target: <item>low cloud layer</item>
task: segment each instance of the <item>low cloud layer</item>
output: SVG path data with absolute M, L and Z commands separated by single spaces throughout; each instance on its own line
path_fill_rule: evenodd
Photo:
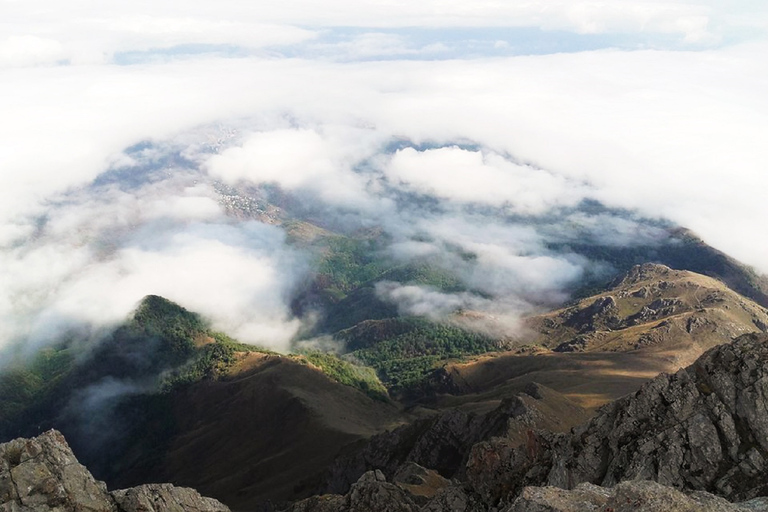
M 159 178 L 124 190 L 117 184 L 96 185 L 53 198 L 44 215 L 36 218 L 36 233 L 23 244 L 3 250 L 0 277 L 5 284 L 2 308 L 3 339 L 7 342 L 24 340 L 33 347 L 55 342 L 70 330 L 78 330 L 85 326 L 111 326 L 123 321 L 141 298 L 150 293 L 161 295 L 211 319 L 214 327 L 248 342 L 266 344 L 284 350 L 299 327 L 299 320 L 291 318 L 287 305 L 294 284 L 302 279 L 308 267 L 304 257 L 285 244 L 285 234 L 279 228 L 255 221 L 234 222 L 226 217 L 217 193 L 210 185 L 201 183 L 190 169 L 161 170 Z
M 423 151 L 407 148 L 397 152 L 391 160 L 387 168 L 387 177 L 398 184 L 416 191 L 445 199 L 496 206 L 506 206 L 510 211 L 520 214 L 540 214 L 555 206 L 573 206 L 583 198 L 586 191 L 580 184 L 542 170 L 516 164 L 495 153 L 485 154 L 480 151 L 472 151 L 453 146 Z
M 191 5 L 183 18 L 172 1 L 111 8 L 87 2 L 65 8 L 41 0 L 31 3 L 2 1 L 0 52 L 0 138 L 0 347 L 23 341 L 37 347 L 82 324 L 108 325 L 121 320 L 144 294 L 161 294 L 207 316 L 215 326 L 247 341 L 284 349 L 303 321 L 291 315 L 290 296 L 311 271 L 312 255 L 287 243 L 282 229 L 259 218 L 229 216 L 219 187 L 243 189 L 278 186 L 302 206 L 350 229 L 379 227 L 392 237 L 387 256 L 407 262 L 429 257 L 457 274 L 471 293 L 434 295 L 428 290 L 382 290 L 409 311 L 426 302 L 482 308 L 482 296 L 497 297 L 514 313 L 567 299 L 568 290 L 586 274 L 611 271 L 571 253 L 551 249 L 551 242 L 566 243 L 578 232 L 607 245 L 628 246 L 661 242 L 665 232 L 635 218 L 666 220 L 694 229 L 708 243 L 768 273 L 768 241 L 762 234 L 768 153 L 763 138 L 768 129 L 766 13 L 743 2 L 726 9 L 712 2 L 553 2 L 543 8 L 517 2 L 460 4 L 387 2 L 371 6 L 338 0 L 332 7 L 293 2 L 254 14 L 236 3 Z M 515 56 L 513 38 L 520 26 L 572 38 L 604 33 L 610 42 L 601 50 Z M 462 58 L 450 53 L 458 33 L 438 27 L 509 28 L 477 46 L 462 32 Z M 623 216 L 572 211 L 584 199 L 636 213 Z M 420 43 L 410 30 L 416 25 L 432 35 Z

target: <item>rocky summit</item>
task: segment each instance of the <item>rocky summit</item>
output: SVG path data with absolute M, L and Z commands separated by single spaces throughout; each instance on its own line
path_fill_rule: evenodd
M 214 499 L 203 497 L 193 489 L 176 487 L 169 484 L 151 484 L 109 493 L 104 483 L 96 480 L 86 468 L 78 462 L 62 434 L 52 430 L 30 440 L 20 438 L 0 445 L 0 509 L 4 512 L 228 512 L 229 508 Z
M 323 512 L 329 510 L 385 512 L 390 510 L 475 512 L 688 511 L 718 512 L 768 510 L 768 477 L 768 334 L 749 334 L 705 352 L 694 364 L 671 375 L 661 374 L 633 394 L 601 408 L 595 417 L 565 433 L 529 429 L 526 437 L 505 435 L 475 444 L 468 458 L 465 480 L 442 481 L 427 499 L 415 500 L 412 487 L 396 477 L 389 483 L 382 471 L 367 471 L 345 495 L 318 496 L 294 504 L 290 512 Z M 416 485 L 426 483 L 427 470 L 415 471 L 411 467 L 409 474 L 422 476 L 411 481 Z
M 544 431 L 533 433 L 527 443 L 515 446 L 501 438 L 475 445 L 467 467 L 467 476 L 475 488 L 489 504 L 510 501 L 526 485 L 551 485 L 563 488 L 572 488 L 583 481 L 611 487 L 624 480 L 651 480 L 680 489 L 713 491 L 731 500 L 741 500 L 763 495 L 768 491 L 766 480 L 768 439 L 768 336 L 754 334 L 740 337 L 732 343 L 717 347 L 707 352 L 692 365 L 671 375 L 662 375 L 643 386 L 638 392 L 606 406 L 591 420 L 562 435 Z

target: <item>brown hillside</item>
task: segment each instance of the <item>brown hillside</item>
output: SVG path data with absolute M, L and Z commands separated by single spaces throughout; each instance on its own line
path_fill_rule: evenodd
M 157 465 L 151 468 L 135 468 L 125 481 L 171 481 L 179 485 L 194 487 L 207 495 L 214 496 L 235 509 L 259 509 L 266 500 L 280 502 L 310 495 L 319 483 L 322 470 L 334 459 L 341 447 L 401 423 L 404 419 L 394 405 L 372 399 L 359 391 L 332 381 L 320 371 L 282 356 L 251 353 L 244 356 L 228 376 L 220 380 L 200 382 L 179 393 L 174 402 L 173 412 L 179 432 L 170 442 L 170 447 Z
M 433 404 L 442 407 L 496 399 L 521 390 L 528 383 L 537 382 L 556 390 L 585 407 L 593 408 L 637 390 L 644 382 L 663 372 L 673 372 L 690 364 L 706 350 L 743 334 L 768 330 L 768 310 L 731 290 L 718 280 L 691 272 L 674 270 L 662 265 L 647 264 L 635 267 L 606 292 L 579 301 L 572 306 L 527 319 L 527 327 L 534 333 L 529 340 L 533 346 L 525 350 L 484 356 L 469 362 L 446 365 L 435 378 L 434 387 L 440 394 Z

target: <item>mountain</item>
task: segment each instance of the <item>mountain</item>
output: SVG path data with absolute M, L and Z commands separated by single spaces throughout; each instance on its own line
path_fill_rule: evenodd
M 316 496 L 292 505 L 291 512 L 390 512 L 443 511 L 486 512 L 490 507 L 505 512 L 607 510 L 735 512 L 768 510 L 768 500 L 754 497 L 765 493 L 764 440 L 768 438 L 765 404 L 767 397 L 765 369 L 768 365 L 768 335 L 751 334 L 709 350 L 692 365 L 672 375 L 660 375 L 632 395 L 606 406 L 592 419 L 564 433 L 529 430 L 524 441 L 503 435 L 473 446 L 467 466 L 467 481 L 463 484 L 445 479 L 411 462 L 400 467 L 390 482 L 380 470 L 364 472 L 346 495 Z M 18 439 L 0 445 L 0 505 L 11 510 L 77 510 L 133 512 L 138 511 L 164 512 L 173 510 L 224 511 L 228 508 L 189 489 L 181 489 L 165 484 L 153 484 L 110 493 L 78 463 L 61 434 L 51 430 L 35 439 Z M 711 489 L 729 498 L 749 500 L 733 504 L 702 490 Z M 523 487 L 546 483 L 555 487 Z
M 344 446 L 395 426 L 410 418 L 389 402 L 371 397 L 358 389 L 335 382 L 319 369 L 283 356 L 253 353 L 242 356 L 228 373 L 217 380 L 203 380 L 171 393 L 168 398 L 168 416 L 173 428 L 162 447 L 147 457 L 146 452 L 138 451 L 131 464 L 112 475 L 113 485 L 126 486 L 148 481 L 167 481 L 196 488 L 205 494 L 217 497 L 236 509 L 253 509 L 268 500 L 280 502 L 312 494 L 317 489 L 324 470 Z
M 742 334 L 765 331 L 768 325 L 768 310 L 730 290 L 723 282 L 692 272 L 672 269 L 659 264 L 644 264 L 633 268 L 614 282 L 611 288 L 597 295 L 576 301 L 568 307 L 525 319 L 528 329 L 527 344 L 511 352 L 482 356 L 471 361 L 445 364 L 432 378 L 431 387 L 437 398 L 432 403 L 443 406 L 471 401 L 493 400 L 520 390 L 528 383 L 535 381 L 554 389 L 587 408 L 594 408 L 634 391 L 647 380 L 662 372 L 672 372 L 691 363 L 706 350 Z
M 346 448 L 329 469 L 323 492 L 344 493 L 367 471 L 381 471 L 386 478 L 394 478 L 403 465 L 414 464 L 429 468 L 444 478 L 465 478 L 464 470 L 472 447 L 479 442 L 499 436 L 518 438 L 529 428 L 540 428 L 562 433 L 592 416 L 589 412 L 558 393 L 541 385 L 531 383 L 519 394 L 504 399 L 489 411 L 461 409 L 453 408 L 441 411 L 428 418 L 419 419 L 388 432 L 375 435 L 365 442 Z
M 672 374 L 663 374 L 644 385 L 635 393 L 602 408 L 594 418 L 566 434 L 536 433 L 526 445 L 516 447 L 502 439 L 475 446 L 467 467 L 468 480 L 488 503 L 509 500 L 525 485 L 551 485 L 570 489 L 583 481 L 610 487 L 624 480 L 651 480 L 683 490 L 709 490 L 734 501 L 766 495 L 765 462 L 767 431 L 765 373 L 768 364 L 768 334 L 749 334 L 708 351 L 693 364 Z
M 6 412 L 0 419 L 0 440 L 31 434 L 54 427 L 63 431 L 77 454 L 97 476 L 113 487 L 128 487 L 156 480 L 197 487 L 236 506 L 253 507 L 270 500 L 294 499 L 315 491 L 323 471 L 343 446 L 412 419 L 392 403 L 373 371 L 318 352 L 286 357 L 253 346 L 243 345 L 210 329 L 199 316 L 161 297 L 149 296 L 142 300 L 128 320 L 108 334 L 96 348 L 81 352 L 76 345 L 64 345 L 47 350 L 31 362 L 0 375 L 0 403 Z
M 313 498 L 298 507 L 327 505 L 352 507 L 345 493 L 391 491 L 397 504 L 402 492 L 414 506 L 442 510 L 452 501 L 482 508 L 514 497 L 491 494 L 474 477 L 503 489 L 563 482 L 532 478 L 505 480 L 506 470 L 488 475 L 478 447 L 491 446 L 490 457 L 519 456 L 520 447 L 559 439 L 606 409 L 598 408 L 637 391 L 660 372 L 676 372 L 707 351 L 743 334 L 763 332 L 768 324 L 768 310 L 711 277 L 654 263 L 635 266 L 594 295 L 577 299 L 559 309 L 524 319 L 526 331 L 514 338 L 474 331 L 455 317 L 438 320 L 400 315 L 373 293 L 377 282 L 429 283 L 434 289 L 464 293 L 452 275 L 427 263 L 389 267 L 369 255 L 374 242 L 329 240 L 322 230 L 306 242 L 326 244 L 327 278 L 314 277 L 315 295 L 306 295 L 300 307 L 313 307 L 322 302 L 332 315 L 304 340 L 297 341 L 295 354 L 280 354 L 240 343 L 210 328 L 202 317 L 158 296 L 147 296 L 124 323 L 110 330 L 94 348 L 70 339 L 42 351 L 31 360 L 16 362 L 0 376 L 0 440 L 34 435 L 53 426 L 65 433 L 78 457 L 112 487 L 128 487 L 160 481 L 194 488 L 240 510 L 268 510 L 287 507 L 294 501 L 330 492 L 339 498 Z M 552 470 L 545 460 L 522 461 L 543 474 Z M 336 352 L 317 351 L 327 342 Z M 728 494 L 729 498 L 750 498 L 750 494 Z
M 665 350 L 672 349 L 681 357 L 687 352 L 693 352 L 692 360 L 697 357 L 699 352 L 726 339 L 751 331 L 763 331 L 768 329 L 768 310 L 734 292 L 721 281 L 685 270 L 675 270 L 659 264 L 644 264 L 633 268 L 615 282 L 606 292 L 578 301 L 569 307 L 528 319 L 525 325 L 537 333 L 530 342 L 559 352 L 582 351 L 624 351 L 649 347 Z
M 637 265 L 650 262 L 664 265 L 676 269 L 683 269 L 718 279 L 731 289 L 763 306 L 768 308 L 768 276 L 762 275 L 750 267 L 705 243 L 702 239 L 690 230 L 679 227 L 666 227 L 665 238 L 661 243 L 655 244 L 628 245 L 608 243 L 588 238 L 548 244 L 554 250 L 561 251 L 566 249 L 594 261 L 606 263 L 615 269 L 615 273 L 620 275 Z M 597 278 L 587 280 L 575 293 L 578 296 L 592 295 L 608 283 Z M 582 207 L 588 210 L 597 209 L 593 213 L 610 211 L 599 205 L 592 204 Z
M 673 374 L 662 374 L 641 387 L 637 392 L 605 406 L 590 420 L 562 433 L 529 428 L 523 438 L 504 435 L 474 444 L 466 465 L 466 482 L 436 481 L 425 468 L 417 472 L 410 465 L 405 479 L 400 469 L 389 480 L 383 472 L 374 469 L 362 475 L 346 494 L 318 496 L 299 502 L 288 510 L 292 512 L 361 511 L 443 511 L 484 512 L 490 510 L 517 512 L 608 510 L 736 512 L 750 510 L 768 510 L 766 495 L 768 425 L 766 375 L 768 364 L 768 334 L 748 334 L 706 351 L 695 363 Z M 415 491 L 430 486 L 438 488 L 419 504 Z

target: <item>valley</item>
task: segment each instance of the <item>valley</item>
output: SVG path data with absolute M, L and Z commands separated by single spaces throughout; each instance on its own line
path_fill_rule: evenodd
M 703 352 L 745 334 L 764 331 L 768 325 L 768 310 L 712 277 L 659 264 L 636 264 L 596 295 L 573 300 L 562 308 L 524 317 L 516 336 L 501 336 L 475 327 L 488 314 L 461 310 L 438 321 L 401 315 L 371 291 L 378 280 L 461 291 L 462 284 L 439 267 L 425 263 L 387 268 L 371 259 L 371 243 L 334 242 L 322 251 L 325 262 L 296 307 L 324 307 L 329 316 L 297 343 L 295 354 L 281 354 L 238 342 L 209 328 L 201 317 L 156 295 L 145 298 L 130 319 L 90 352 L 81 352 L 74 340 L 43 351 L 29 363 L 1 375 L 0 402 L 3 408 L 1 439 L 33 435 L 52 427 L 63 431 L 81 460 L 111 487 L 121 488 L 161 481 L 194 488 L 239 510 L 269 510 L 324 491 L 344 494 L 366 471 L 379 470 L 390 480 L 404 464 L 415 463 L 448 478 L 467 479 L 466 469 L 474 445 L 502 437 L 508 443 L 527 443 L 531 430 L 566 432 L 591 418 L 602 406 L 633 393 L 661 373 L 673 373 L 693 363 Z
M 704 243 L 687 231 L 647 224 L 663 242 L 626 247 L 558 241 L 550 247 L 570 257 L 594 260 L 568 289 L 570 300 L 564 303 L 537 292 L 503 295 L 476 273 L 479 254 L 421 234 L 407 243 L 440 243 L 445 254 L 397 258 L 392 249 L 402 243 L 382 228 L 347 227 L 274 188 L 241 190 L 223 186 L 220 196 L 232 221 L 268 223 L 285 231 L 289 244 L 308 255 L 311 271 L 294 287 L 289 298 L 291 313 L 303 321 L 287 353 L 239 341 L 213 327 L 205 317 L 156 294 L 144 297 L 125 321 L 106 330 L 94 344 L 70 334 L 31 356 L 16 355 L 0 374 L 0 441 L 34 436 L 54 427 L 63 433 L 79 459 L 111 488 L 128 488 L 159 481 L 191 487 L 237 510 L 279 511 L 302 499 L 325 493 L 345 494 L 369 471 L 378 471 L 389 481 L 414 464 L 441 478 L 467 482 L 475 447 L 501 438 L 509 446 L 530 444 L 532 432 L 543 431 L 565 434 L 601 412 L 605 406 L 635 393 L 660 373 L 672 374 L 694 363 L 706 351 L 744 335 L 768 330 L 766 279 Z M 589 203 L 554 218 L 527 219 L 544 232 L 573 215 L 627 215 Z

